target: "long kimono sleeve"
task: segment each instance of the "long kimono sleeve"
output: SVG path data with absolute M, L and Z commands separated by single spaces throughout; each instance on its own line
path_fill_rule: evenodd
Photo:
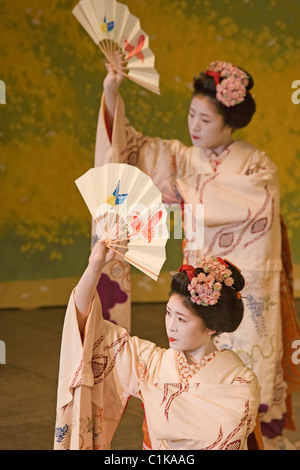
M 57 411 L 54 450 L 92 450 L 109 449 L 112 438 L 125 409 L 129 396 L 138 396 L 139 367 L 138 363 L 140 355 L 151 353 L 155 345 L 150 342 L 142 340 L 136 337 L 130 337 L 126 330 L 110 322 L 103 320 L 100 299 L 96 294 L 86 325 L 83 342 L 77 324 L 76 309 L 72 293 L 68 306 L 63 329 L 57 397 Z
M 116 162 L 132 164 L 150 176 L 155 184 L 162 193 L 163 202 L 168 203 L 179 203 L 181 199 L 176 189 L 175 180 L 181 173 L 185 173 L 190 165 L 192 154 L 192 149 L 185 146 L 177 140 L 165 140 L 158 137 L 147 137 L 136 131 L 130 124 L 125 116 L 125 107 L 122 99 L 118 94 L 114 119 L 114 125 L 111 133 L 107 125 L 105 115 L 105 98 L 103 94 L 99 115 L 96 140 L 95 159 L 95 166 L 100 166 L 110 162 Z
M 125 117 L 125 105 L 120 95 L 117 100 L 112 133 L 107 124 L 105 110 L 105 98 L 103 94 L 100 107 L 97 130 L 94 167 L 101 166 L 111 162 L 127 163 L 137 167 L 152 178 L 153 182 L 162 194 L 163 202 L 169 204 L 181 204 L 182 199 L 177 190 L 175 182 L 178 173 L 184 170 L 186 163 L 185 155 L 191 152 L 177 141 L 164 141 L 158 138 L 146 137 L 134 130 Z M 112 286 L 116 286 L 116 292 L 107 299 L 105 312 L 106 318 L 112 320 L 118 324 L 130 330 L 131 323 L 130 312 L 130 298 L 131 294 L 130 281 L 130 266 L 121 256 L 117 254 L 118 268 L 118 273 L 115 268 L 115 260 L 111 262 L 104 268 L 104 272 L 107 277 L 107 282 Z M 96 239 L 96 224 L 92 221 L 92 239 Z

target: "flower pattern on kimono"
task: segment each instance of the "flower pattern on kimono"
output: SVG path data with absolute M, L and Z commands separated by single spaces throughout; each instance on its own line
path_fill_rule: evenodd
M 176 362 L 178 374 L 180 379 L 181 383 L 186 383 L 191 380 L 194 375 L 206 365 L 210 362 L 222 352 L 222 350 L 218 350 L 211 353 L 207 355 L 198 362 L 197 363 L 189 364 L 186 359 L 184 353 L 180 351 L 176 352 Z
M 71 428 L 68 424 L 66 424 L 62 427 L 56 427 L 55 432 L 55 437 L 57 442 L 61 444 L 64 448 L 68 448 L 69 445 Z
M 267 336 L 267 333 L 265 321 L 263 314 L 263 299 L 261 298 L 255 298 L 253 295 L 249 294 L 246 301 L 247 305 L 249 308 L 251 312 L 251 318 L 255 325 L 255 326 L 257 333 L 260 337 L 265 336 Z
M 93 437 L 93 441 L 94 443 L 93 448 L 96 449 L 95 439 L 102 433 L 102 425 L 103 415 L 102 417 L 103 410 L 102 408 L 98 408 L 98 413 L 95 412 L 92 417 L 88 416 L 87 415 L 84 419 L 83 416 L 80 420 L 80 436 L 82 440 L 82 446 L 84 443 L 84 435 L 87 433 L 91 433 Z
M 111 280 L 108 274 L 102 273 L 101 278 L 101 282 L 100 280 L 97 287 L 97 291 L 101 300 L 103 318 L 107 320 L 111 321 L 110 310 L 117 304 L 121 304 L 126 302 L 128 297 L 127 293 L 121 289 L 120 285 L 117 281 Z
M 89 433 L 93 433 L 94 436 L 94 426 L 92 418 L 88 416 L 84 417 L 86 418 L 81 418 L 80 421 L 80 427 L 84 434 L 86 432 Z

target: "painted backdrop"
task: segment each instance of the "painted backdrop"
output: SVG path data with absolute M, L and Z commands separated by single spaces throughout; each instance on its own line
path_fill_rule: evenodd
M 0 99 L 0 180 L 1 202 L 0 235 L 0 307 L 20 307 L 30 308 L 43 305 L 64 305 L 70 292 L 85 267 L 90 248 L 90 218 L 89 213 L 73 181 L 93 166 L 96 123 L 105 69 L 102 54 L 70 12 L 77 1 L 65 0 L 0 0 L 0 74 L 2 97 L 5 90 L 5 101 Z M 267 152 L 279 168 L 283 215 L 288 226 L 295 269 L 296 291 L 300 294 L 300 142 L 300 106 L 297 102 L 297 91 L 291 87 L 300 77 L 300 9 L 299 0 L 133 0 L 126 0 L 130 11 L 140 18 L 142 27 L 150 36 L 150 46 L 156 56 L 156 67 L 160 75 L 161 96 L 157 96 L 128 81 L 122 84 L 122 92 L 126 99 L 128 116 L 135 127 L 145 133 L 179 139 L 189 144 L 186 120 L 193 77 L 215 59 L 232 61 L 247 69 L 255 78 L 254 92 L 257 103 L 257 112 L 250 126 L 236 136 L 249 140 Z M 169 254 L 160 281 L 156 284 L 133 269 L 133 300 L 165 300 L 169 271 L 181 264 L 180 241 L 171 238 L 166 246 Z

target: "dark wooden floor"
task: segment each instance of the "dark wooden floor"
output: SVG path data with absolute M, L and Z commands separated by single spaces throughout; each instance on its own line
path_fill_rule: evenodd
M 65 312 L 65 308 L 46 308 L 33 311 L 7 310 L 0 310 L 0 340 L 4 341 L 6 346 L 6 364 L 0 364 L 0 450 L 51 450 L 53 445 L 58 367 L 62 327 Z M 132 310 L 132 334 L 155 342 L 162 347 L 168 347 L 164 329 L 164 321 L 165 305 L 159 304 L 134 304 Z M 142 438 L 141 429 L 143 414 L 139 400 L 132 398 L 113 440 L 112 449 L 129 450 L 137 450 L 141 449 Z M 295 396 L 294 405 L 296 420 L 300 428 L 300 392 Z M 300 429 L 295 432 L 287 432 L 290 441 L 300 441 Z M 297 304 L 298 312 L 300 307 L 300 300 Z

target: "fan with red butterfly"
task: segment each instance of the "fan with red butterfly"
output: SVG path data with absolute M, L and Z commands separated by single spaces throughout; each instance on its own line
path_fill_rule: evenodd
M 114 69 L 145 88 L 159 94 L 159 75 L 155 68 L 155 57 L 149 46 L 149 37 L 141 28 L 140 22 L 138 18 L 131 14 L 127 6 L 115 0 L 80 0 L 72 11 L 73 14 L 100 49 L 105 56 L 109 63 L 113 65 Z
M 126 164 L 110 163 L 99 167 L 92 168 L 79 178 L 75 182 L 96 224 L 96 234 L 99 239 L 104 239 L 107 247 L 115 251 L 127 261 L 156 281 L 166 257 L 165 246 L 169 236 L 167 225 L 167 212 L 162 202 L 161 193 L 155 186 L 150 177 L 135 167 Z

